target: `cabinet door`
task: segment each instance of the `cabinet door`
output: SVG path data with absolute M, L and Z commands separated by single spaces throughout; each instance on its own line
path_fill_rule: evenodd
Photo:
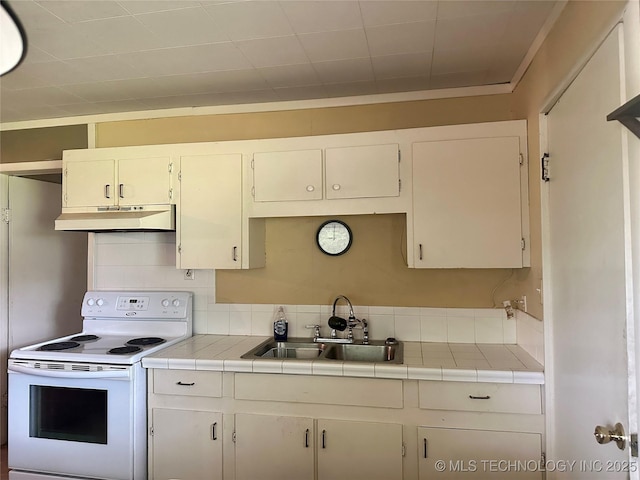
M 253 159 L 254 189 L 254 198 L 256 202 L 280 201 L 315 200 L 322 199 L 322 150 L 305 150 L 303 151 L 291 151 L 255 153 Z
M 169 169 L 170 157 L 156 157 L 154 158 L 130 158 L 118 160 L 118 182 L 117 189 L 118 201 L 120 205 L 142 205 L 165 204 L 170 203 L 170 173 Z
M 366 198 L 399 196 L 399 146 L 395 144 L 330 148 L 325 149 L 326 189 L 326 199 L 355 198 Z
M 535 479 L 540 480 L 543 472 L 537 467 L 541 459 L 541 438 L 540 434 L 508 432 L 419 427 L 418 432 L 419 462 L 419 479 L 481 479 L 492 480 L 498 478 L 513 480 Z
M 108 160 L 71 161 L 65 162 L 63 184 L 64 190 L 63 203 L 64 207 L 92 207 L 111 206 L 117 204 L 117 191 L 115 175 L 115 160 L 107 159 Z
M 236 480 L 280 480 L 285 479 L 314 480 L 314 447 L 313 422 L 312 418 L 274 416 L 268 415 L 236 414 L 235 418 L 236 436 Z
M 415 268 L 517 268 L 523 266 L 521 210 L 520 150 L 518 137 L 485 138 L 413 143 L 413 196 Z
M 402 479 L 403 475 L 402 466 L 402 425 L 378 423 L 329 420 L 318 420 L 317 428 L 318 472 L 318 480 L 367 480 L 380 478 L 385 480 Z
M 222 480 L 222 413 L 211 412 L 154 408 L 152 412 L 153 434 L 150 439 L 152 445 L 151 456 L 152 471 L 154 480 Z
M 241 215 L 242 204 L 241 185 L 241 154 L 222 154 L 218 155 L 181 156 L 180 171 L 180 199 L 178 211 L 178 268 L 208 269 L 212 268 L 225 269 L 241 269 L 241 230 L 242 226 Z

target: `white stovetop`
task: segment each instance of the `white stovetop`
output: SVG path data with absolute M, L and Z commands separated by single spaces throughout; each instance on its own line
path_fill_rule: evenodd
M 150 368 L 203 370 L 244 372 L 368 377 L 452 381 L 544 384 L 544 368 L 518 345 L 504 344 L 469 344 L 404 342 L 404 363 L 396 365 L 377 363 L 361 363 L 319 360 L 318 361 L 269 359 L 253 360 L 239 357 L 268 338 L 263 336 L 196 335 L 142 359 L 143 367 Z

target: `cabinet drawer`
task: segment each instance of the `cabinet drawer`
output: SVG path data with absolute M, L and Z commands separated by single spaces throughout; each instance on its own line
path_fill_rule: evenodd
M 217 397 L 222 397 L 222 374 L 218 372 L 183 370 L 167 370 L 153 369 L 153 375 L 154 383 L 153 392 L 158 394 L 194 396 Z
M 534 414 L 542 414 L 540 385 L 527 385 L 453 382 L 419 381 L 419 407 L 425 409 L 488 412 Z

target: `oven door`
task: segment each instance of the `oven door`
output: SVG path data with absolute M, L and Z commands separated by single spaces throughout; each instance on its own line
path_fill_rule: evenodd
M 143 478 L 146 472 L 144 458 L 135 461 L 133 455 L 147 457 L 142 445 L 138 445 L 140 436 L 146 434 L 144 406 L 144 370 L 139 366 L 103 366 L 87 365 L 82 367 L 92 371 L 83 371 L 78 365 L 14 360 L 9 362 L 9 454 L 8 463 L 10 469 L 101 479 L 120 479 L 127 480 Z M 143 421 L 142 430 L 134 426 Z

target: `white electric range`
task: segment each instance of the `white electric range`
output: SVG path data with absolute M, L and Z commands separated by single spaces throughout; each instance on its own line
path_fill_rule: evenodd
M 192 294 L 188 292 L 129 291 L 93 291 L 85 294 L 82 306 L 83 332 L 14 350 L 8 362 L 9 382 L 9 455 L 10 480 L 78 478 L 118 480 L 146 480 L 147 449 L 146 406 L 146 371 L 140 363 L 143 357 L 174 344 L 192 335 Z

